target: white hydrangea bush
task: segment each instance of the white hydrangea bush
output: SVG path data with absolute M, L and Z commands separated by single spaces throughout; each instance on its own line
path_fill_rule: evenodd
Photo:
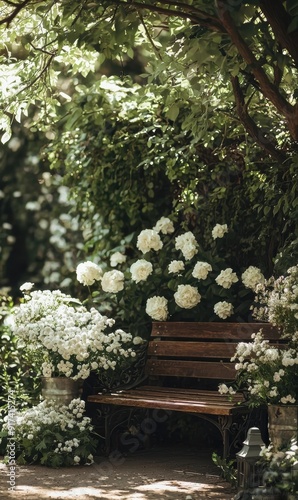
M 205 251 L 193 231 L 186 231 L 179 234 L 172 219 L 162 216 L 151 229 L 145 229 L 141 231 L 136 240 L 136 248 L 142 255 L 128 266 L 125 254 L 118 251 L 110 257 L 110 262 L 118 266 L 118 285 L 112 286 L 110 276 L 114 276 L 115 270 L 106 272 L 98 278 L 97 283 L 99 291 L 116 295 L 118 302 L 122 306 L 127 305 L 127 317 L 134 310 L 142 311 L 154 321 L 179 320 L 206 321 L 227 320 L 235 320 L 237 314 L 241 314 L 241 310 L 246 307 L 248 312 L 253 299 L 253 292 L 258 285 L 264 283 L 264 276 L 259 268 L 252 266 L 241 272 L 237 272 L 218 255 L 217 246 L 217 240 L 222 240 L 229 231 L 228 224 L 216 224 L 211 233 L 212 248 Z M 78 279 L 81 283 L 80 275 L 77 269 Z M 84 286 L 89 285 L 86 279 Z M 247 303 L 243 305 L 246 299 Z
M 52 467 L 79 465 L 91 465 L 94 461 L 94 455 L 98 442 L 90 418 L 85 415 L 85 402 L 80 399 L 73 399 L 68 405 L 57 406 L 53 402 L 45 400 L 39 404 L 22 412 L 16 411 L 14 415 L 13 438 L 16 448 L 16 459 L 18 464 L 34 463 Z M 11 430 L 7 417 L 5 417 L 0 439 L 4 442 L 10 439 Z
M 119 328 L 114 328 L 115 321 L 101 314 L 93 307 L 89 310 L 78 300 L 57 290 L 32 291 L 32 283 L 26 283 L 21 287 L 24 293 L 24 301 L 13 310 L 11 327 L 21 343 L 25 344 L 34 355 L 38 354 L 42 364 L 42 372 L 44 377 L 59 376 L 65 376 L 75 380 L 88 378 L 91 372 L 114 371 L 127 360 L 134 358 L 136 354 L 134 347 L 138 342 L 138 338 Z

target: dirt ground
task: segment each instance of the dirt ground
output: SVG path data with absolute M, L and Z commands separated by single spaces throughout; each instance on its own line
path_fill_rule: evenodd
M 39 466 L 17 466 L 16 490 L 9 492 L 9 470 L 5 465 L 0 463 L 0 500 L 76 500 L 169 500 L 190 500 L 207 499 L 232 500 L 235 495 L 229 484 L 220 478 L 219 470 L 213 463 L 211 457 L 212 451 L 193 449 L 188 446 L 160 446 L 138 451 L 126 456 L 119 454 L 109 460 L 103 457 L 97 457 L 94 464 L 90 466 L 79 466 L 55 469 Z

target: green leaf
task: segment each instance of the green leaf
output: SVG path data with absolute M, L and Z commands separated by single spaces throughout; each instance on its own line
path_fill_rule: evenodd
M 177 118 L 179 114 L 180 109 L 178 105 L 175 103 L 173 104 L 172 104 L 166 114 L 166 115 L 170 120 L 175 121 Z
M 42 440 L 36 445 L 36 449 L 39 451 L 47 448 L 48 445 L 47 444 L 45 440 L 44 439 Z

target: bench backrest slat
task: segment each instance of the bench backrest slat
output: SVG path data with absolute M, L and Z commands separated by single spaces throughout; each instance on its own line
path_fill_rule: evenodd
M 283 343 L 280 339 L 280 333 L 278 329 L 267 323 L 248 323 L 166 322 L 153 322 L 151 336 L 148 347 L 145 371 L 147 375 L 154 377 L 173 377 L 196 378 L 208 380 L 230 381 L 234 380 L 236 372 L 234 363 L 229 360 L 235 354 L 237 343 L 251 341 L 251 335 L 262 329 L 265 338 L 270 341 L 270 345 L 278 345 Z
M 279 340 L 280 336 L 280 333 L 278 329 L 270 324 L 266 323 L 227 323 L 205 322 L 152 322 L 152 328 L 151 337 L 172 337 L 204 339 L 227 339 L 239 341 L 250 341 L 252 333 L 257 333 L 261 328 L 266 339 L 275 340 Z
M 148 375 L 163 376 L 175 376 L 182 377 L 211 379 L 234 380 L 235 376 L 235 369 L 233 363 L 223 363 L 219 362 L 215 363 L 193 361 L 173 360 L 156 360 L 152 359 L 147 361 L 146 368 L 146 372 Z

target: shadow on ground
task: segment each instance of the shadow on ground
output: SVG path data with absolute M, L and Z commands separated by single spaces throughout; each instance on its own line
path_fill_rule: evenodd
M 115 453 L 108 460 L 102 457 L 98 457 L 93 465 L 54 469 L 41 466 L 17 466 L 16 490 L 9 492 L 9 470 L 4 464 L 0 464 L 0 500 L 47 500 L 51 499 L 60 500 L 90 500 L 94 499 L 109 500 L 190 500 L 207 499 L 232 500 L 235 494 L 228 483 L 222 480 L 219 475 L 219 470 L 213 463 L 211 457 L 212 451 L 186 448 L 178 445 L 174 447 L 155 447 L 148 450 L 142 450 L 127 456 Z

